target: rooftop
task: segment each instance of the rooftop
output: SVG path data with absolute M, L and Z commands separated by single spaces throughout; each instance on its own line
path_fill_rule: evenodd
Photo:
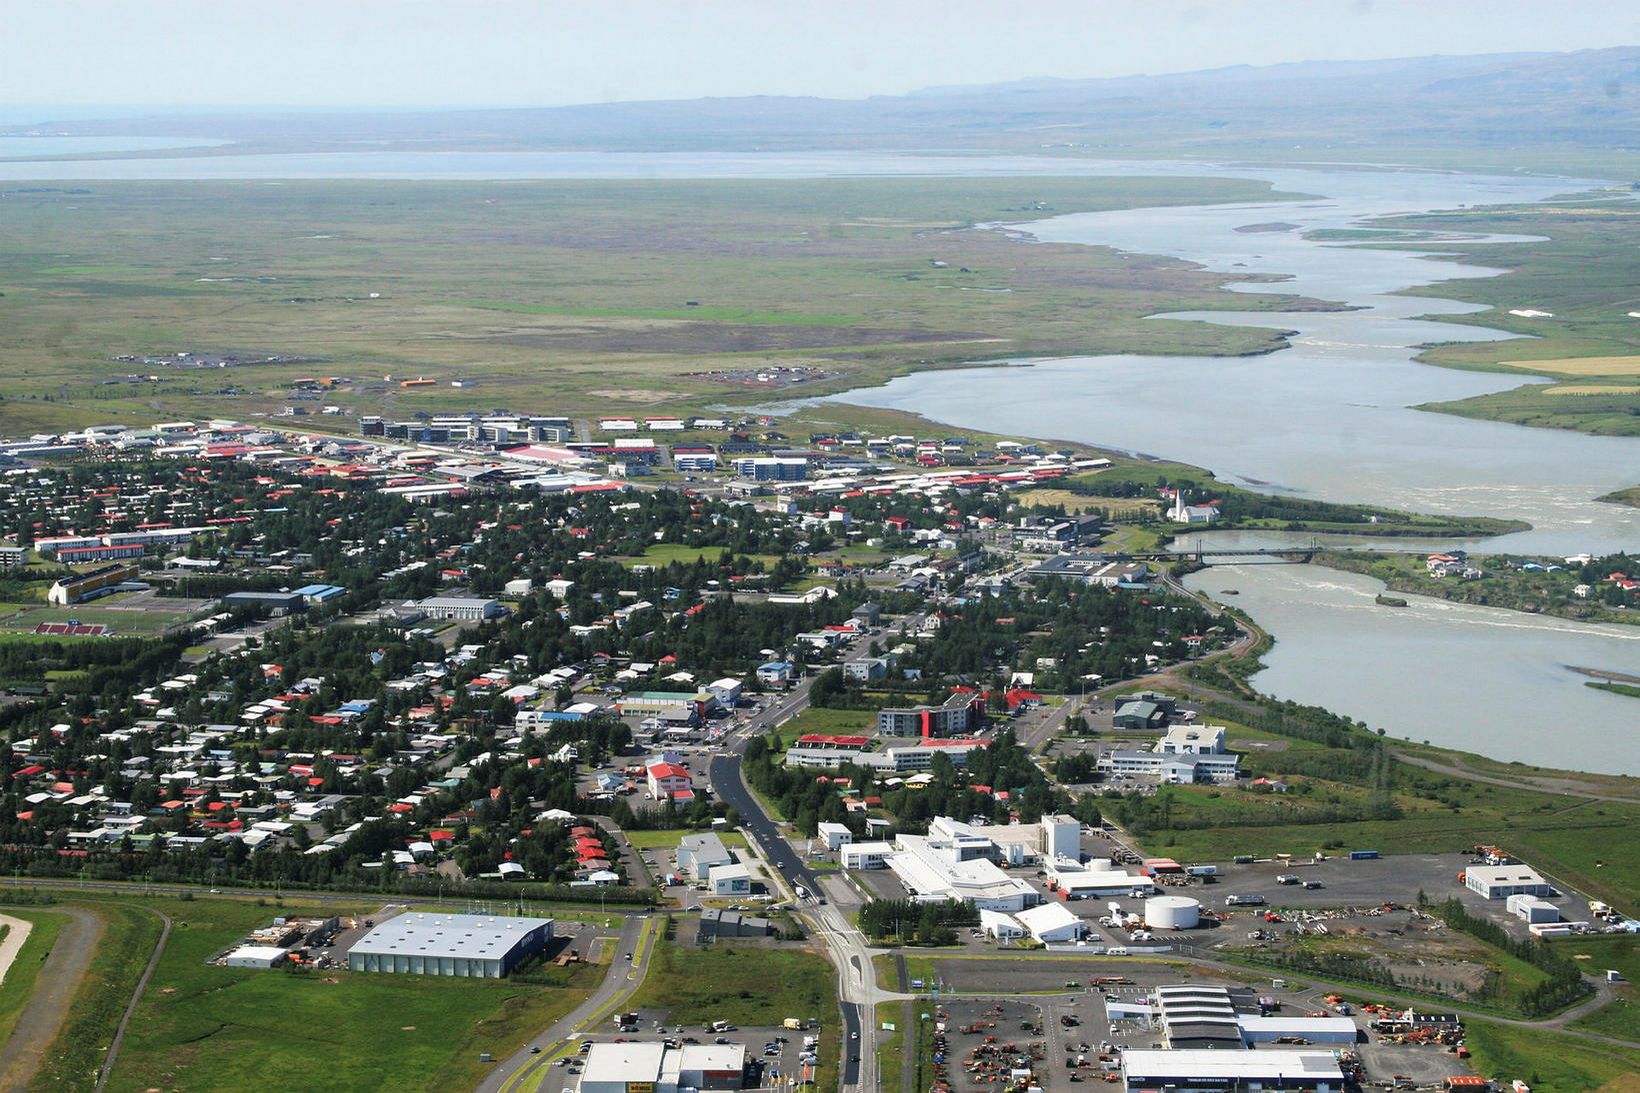
M 375 927 L 349 951 L 356 953 L 371 954 L 477 958 L 500 958 L 512 950 L 526 935 L 543 926 L 550 926 L 550 919 L 452 914 L 412 913 L 398 915 Z

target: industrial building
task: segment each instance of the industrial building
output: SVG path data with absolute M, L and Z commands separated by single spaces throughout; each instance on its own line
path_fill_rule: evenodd
M 1033 939 L 1044 944 L 1073 942 L 1082 938 L 1085 927 L 1083 921 L 1061 903 L 1049 902 L 1020 912 L 1014 916 L 1020 926 L 1030 933 Z
M 404 913 L 379 924 L 348 951 L 349 968 L 354 971 L 398 973 L 487 978 L 502 978 L 522 961 L 544 949 L 552 940 L 553 922 L 549 919 L 456 914 Z
M 746 1065 L 745 1047 L 741 1044 L 686 1045 L 673 1049 L 659 1042 L 628 1042 L 624 1043 L 594 1043 L 588 1051 L 579 1087 L 580 1093 L 679 1093 L 683 1090 L 738 1090 L 744 1085 Z
M 267 969 L 275 967 L 284 962 L 288 956 L 288 950 L 276 946 L 254 945 L 244 945 L 230 952 L 224 960 L 224 966 L 232 968 Z
M 1553 895 L 1553 889 L 1536 871 L 1523 864 L 1515 863 L 1502 865 L 1472 865 L 1468 867 L 1462 877 L 1467 888 L 1489 900 L 1501 899 L 1520 894 L 1544 897 Z
M 1339 1062 L 1331 1052 L 1286 1050 L 1254 1051 L 1228 1051 L 1208 1049 L 1183 1050 L 1132 1050 L 1122 1053 L 1123 1086 L 1129 1093 L 1165 1089 L 1173 1093 L 1215 1093 L 1238 1089 L 1291 1090 L 1301 1093 L 1340 1093 L 1344 1088 L 1344 1077 Z

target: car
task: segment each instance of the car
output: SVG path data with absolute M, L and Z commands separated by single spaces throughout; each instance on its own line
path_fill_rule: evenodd
M 719 1036 L 714 1040 L 715 1044 L 720 1045 L 728 1045 L 732 1042 L 726 1037 Z
M 859 1038 L 859 1034 L 856 1030 L 850 1033 L 850 1040 L 856 1040 Z
M 530 1052 L 533 1056 L 542 1053 L 542 1048 L 538 1045 L 531 1045 Z
M 697 1038 L 690 1036 L 684 1036 L 682 1042 L 685 1044 L 699 1044 L 700 1042 Z

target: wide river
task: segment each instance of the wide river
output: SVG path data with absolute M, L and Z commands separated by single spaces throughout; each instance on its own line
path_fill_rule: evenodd
M 1504 334 L 1415 317 L 1472 310 L 1455 302 L 1388 295 L 1398 289 L 1489 272 L 1410 254 L 1312 242 L 1299 231 L 1246 233 L 1235 228 L 1280 220 L 1310 230 L 1349 227 L 1380 214 L 1543 199 L 1571 188 L 1567 182 L 1407 172 L 1271 170 L 1248 171 L 1286 191 L 1327 195 L 1317 202 L 1137 210 L 1064 216 L 1019 227 L 1037 239 L 1183 257 L 1217 271 L 1289 274 L 1286 283 L 1247 287 L 1346 302 L 1358 310 L 1329 313 L 1192 313 L 1176 317 L 1297 331 L 1290 350 L 1249 358 L 1125 355 L 1019 362 L 997 367 L 919 374 L 845 396 L 848 402 L 907 410 L 958 426 L 1082 441 L 1206 466 L 1228 479 L 1306 496 L 1422 511 L 1520 518 L 1534 530 L 1491 540 L 1484 547 L 1563 555 L 1640 549 L 1640 510 L 1595 502 L 1595 496 L 1640 482 L 1640 440 L 1521 428 L 1418 411 L 1412 405 L 1512 388 L 1520 378 L 1440 369 L 1412 360 L 1422 343 L 1503 338 Z M 1330 707 L 1397 736 L 1474 750 L 1493 757 L 1607 772 L 1640 773 L 1640 701 L 1588 688 L 1568 664 L 1640 674 L 1640 627 L 1594 626 L 1416 598 L 1403 610 L 1375 605 L 1379 582 L 1314 566 L 1243 565 L 1209 569 L 1190 578 L 1191 586 L 1213 594 L 1235 588 L 1234 602 L 1271 630 L 1278 642 L 1256 684 L 1271 694 Z
M 1216 271 L 1288 275 L 1287 283 L 1248 287 L 1345 302 L 1359 309 L 1340 313 L 1210 313 L 1180 317 L 1299 331 L 1288 351 L 1252 358 L 1110 356 L 1054 360 L 914 376 L 846 396 L 850 402 L 911 410 L 954 425 L 1029 436 L 1066 438 L 1203 465 L 1228 479 L 1308 496 L 1424 511 L 1515 517 L 1533 523 L 1532 531 L 1491 541 L 1487 547 L 1558 554 L 1640 549 L 1640 511 L 1597 503 L 1600 493 L 1640 483 L 1640 442 L 1466 420 L 1412 410 L 1415 404 L 1508 389 L 1519 379 L 1416 364 L 1414 347 L 1432 341 L 1502 338 L 1483 329 L 1415 318 L 1471 310 L 1465 304 L 1388 295 L 1402 288 L 1488 272 L 1422 257 L 1312 242 L 1302 231 L 1350 227 L 1376 215 L 1539 200 L 1590 186 L 1590 182 L 1405 171 L 1236 167 L 1202 163 L 1093 161 L 1063 158 L 831 153 L 769 154 L 433 153 L 343 150 L 309 154 L 140 158 L 141 145 L 28 138 L 0 143 L 0 156 L 126 151 L 128 158 L 69 161 L 0 159 L 0 180 L 45 181 L 338 178 L 504 180 L 550 178 L 730 178 L 1212 175 L 1267 179 L 1283 192 L 1322 195 L 1315 201 L 1137 210 L 1064 216 L 1021 227 L 1039 239 L 1182 257 Z M 1247 565 L 1210 568 L 1190 582 L 1246 609 L 1278 637 L 1257 684 L 1269 693 L 1328 706 L 1399 736 L 1476 750 L 1498 758 L 1609 772 L 1640 773 L 1640 701 L 1591 690 L 1566 664 L 1640 674 L 1640 627 L 1592 626 L 1414 598 L 1407 609 L 1376 606 L 1377 581 L 1312 566 Z M 1247 234 L 1234 228 L 1275 220 L 1303 230 Z M 1268 537 L 1219 537 L 1214 542 L 1268 543 Z

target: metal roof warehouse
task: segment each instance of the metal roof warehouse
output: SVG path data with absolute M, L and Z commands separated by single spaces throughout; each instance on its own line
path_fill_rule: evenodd
M 469 977 L 502 978 L 523 960 L 546 947 L 553 935 L 553 921 L 549 919 L 451 914 L 406 913 L 383 922 L 352 946 L 348 954 L 350 970 Z

